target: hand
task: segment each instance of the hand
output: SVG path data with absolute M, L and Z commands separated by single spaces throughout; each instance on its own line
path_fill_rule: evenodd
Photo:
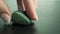
M 22 0 L 17 0 L 18 5 L 18 9 L 21 10 L 23 10 L 25 6 L 25 10 L 27 14 L 31 20 L 38 20 L 37 14 L 36 11 L 37 4 L 37 0 L 23 0 L 23 2 L 22 4 Z M 24 3 L 24 7 L 23 8 L 23 3 Z

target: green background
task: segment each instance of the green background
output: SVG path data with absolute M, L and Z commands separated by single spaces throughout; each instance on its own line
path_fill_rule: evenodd
M 40 20 L 36 21 L 35 26 L 37 30 L 37 33 L 41 33 L 42 31 L 42 33 L 51 32 L 60 32 L 60 0 L 38 0 L 38 5 L 37 12 L 39 19 Z M 17 5 L 16 0 L 6 0 L 7 3 L 12 13 L 13 12 L 17 10 Z

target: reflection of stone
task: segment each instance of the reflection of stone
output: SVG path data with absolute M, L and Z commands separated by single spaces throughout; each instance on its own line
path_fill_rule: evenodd
M 6 33 L 4 34 L 34 34 L 35 33 L 35 29 L 34 26 L 28 26 L 16 25 L 17 26 L 13 25 L 11 27 L 9 26 L 5 26 L 3 30 L 1 32 L 2 34 Z
M 12 27 L 6 26 L 4 26 L 3 31 L 2 29 L 1 34 L 12 34 L 13 32 L 11 28 Z
M 34 24 L 33 26 L 24 26 L 18 25 L 20 26 L 13 26 L 12 29 L 14 33 L 15 34 L 34 34 L 35 32 Z

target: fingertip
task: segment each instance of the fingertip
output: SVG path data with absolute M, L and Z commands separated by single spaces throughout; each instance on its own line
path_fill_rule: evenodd
M 11 17 L 5 13 L 3 13 L 2 12 L 1 17 L 5 23 L 6 24 L 10 23 L 11 19 Z

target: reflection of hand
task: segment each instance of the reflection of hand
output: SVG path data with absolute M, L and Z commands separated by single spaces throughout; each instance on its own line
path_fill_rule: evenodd
M 22 4 L 22 0 L 17 0 L 18 6 L 19 11 L 20 10 L 23 9 L 23 3 L 24 3 L 25 10 L 27 14 L 31 20 L 38 20 L 38 19 L 35 9 L 36 11 L 37 4 L 37 0 L 23 0 L 23 2 Z

